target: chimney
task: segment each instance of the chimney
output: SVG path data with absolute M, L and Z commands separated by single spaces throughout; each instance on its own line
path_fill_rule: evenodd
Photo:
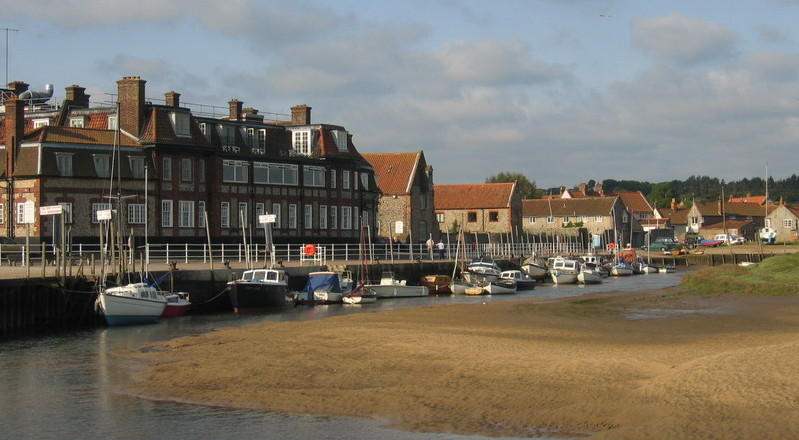
M 172 91 L 165 93 L 165 100 L 166 106 L 178 108 L 176 107 L 180 107 L 180 98 L 181 94 L 177 92 L 173 91 Z
M 13 81 L 8 83 L 8 89 L 11 89 L 14 93 L 14 94 L 18 96 L 22 93 L 28 90 L 29 84 L 26 83 L 22 81 Z
M 594 187 L 595 192 L 600 196 L 602 196 L 604 197 L 605 195 L 602 183 L 596 183 Z
M 24 135 L 25 120 L 24 113 L 24 102 L 16 98 L 12 98 L 5 101 L 5 131 L 4 142 L 6 150 L 6 159 L 5 168 L 7 177 L 13 176 L 17 150 L 20 143 Z
M 584 195 L 588 195 L 587 192 L 587 184 L 585 183 L 580 183 L 578 187 L 580 192 Z
M 246 121 L 256 121 L 261 122 L 264 120 L 264 116 L 258 114 L 258 110 L 252 107 L 248 107 L 243 109 L 243 119 Z
M 676 199 L 674 198 L 672 198 L 670 204 L 670 209 L 672 210 L 676 210 L 677 208 Z
M 117 81 L 118 87 L 119 119 L 118 120 L 120 129 L 128 133 L 138 137 L 141 133 L 143 127 L 144 117 L 145 93 L 145 85 L 146 81 L 137 76 L 129 76 Z
M 85 94 L 85 88 L 81 87 L 78 85 L 72 85 L 65 88 L 66 93 L 65 100 L 70 101 L 72 106 L 77 107 L 88 108 L 90 95 Z
M 242 110 L 243 102 L 236 99 L 233 99 L 228 102 L 229 106 L 229 120 L 238 121 L 242 120 Z
M 311 107 L 303 104 L 291 107 L 292 121 L 292 125 L 311 125 Z

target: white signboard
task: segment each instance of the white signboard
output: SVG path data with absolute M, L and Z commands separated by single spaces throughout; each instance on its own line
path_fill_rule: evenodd
M 23 203 L 23 224 L 31 224 L 35 223 L 35 205 L 33 201 L 28 201 Z
M 404 231 L 404 223 L 401 221 L 396 221 L 395 224 L 395 234 L 402 234 Z
M 53 205 L 51 206 L 44 206 L 40 207 L 40 215 L 44 216 L 47 215 L 51 215 L 62 214 L 63 212 L 63 206 L 61 205 Z
M 262 224 L 274 223 L 276 222 L 276 218 L 277 216 L 273 214 L 265 214 L 263 215 L 259 215 L 259 222 Z
M 112 216 L 112 210 L 98 210 L 97 213 L 97 219 L 100 220 L 111 220 Z

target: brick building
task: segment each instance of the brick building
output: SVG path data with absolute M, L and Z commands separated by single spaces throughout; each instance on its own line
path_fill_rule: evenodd
M 462 227 L 465 233 L 516 234 L 519 229 L 522 210 L 522 201 L 516 183 L 506 183 L 434 185 L 436 221 L 441 232 L 457 232 L 458 227 Z
M 383 237 L 391 237 L 394 241 L 406 242 L 412 238 L 414 242 L 425 241 L 430 235 L 434 239 L 438 239 L 439 231 L 435 223 L 432 167 L 427 165 L 423 151 L 409 153 L 367 153 L 362 155 L 373 167 L 381 194 L 379 205 L 378 234 Z
M 583 197 L 556 199 L 529 199 L 523 200 L 523 228 L 526 233 L 535 234 L 559 234 L 583 228 L 592 238 L 592 242 L 599 246 L 616 241 L 614 237 L 619 236 L 617 241 L 625 245 L 630 241 L 630 231 L 632 218 L 619 197 Z
M 311 123 L 311 107 L 293 106 L 291 120 L 265 121 L 256 108 L 244 108 L 242 101 L 230 100 L 227 117 L 215 117 L 181 105 L 179 92 L 167 92 L 163 104 L 154 104 L 145 98 L 145 81 L 137 77 L 126 77 L 118 81 L 117 105 L 92 107 L 83 87 L 68 86 L 65 102 L 56 104 L 14 99 L 28 87 L 19 81 L 0 91 L 3 96 L 0 159 L 3 166 L 0 178 L 0 236 L 21 237 L 26 227 L 20 224 L 22 202 L 32 201 L 36 208 L 57 204 L 65 205 L 65 218 L 73 241 L 95 241 L 98 234 L 96 211 L 111 207 L 108 191 L 112 173 L 116 181 L 112 196 L 120 193 L 123 223 L 138 236 L 146 229 L 153 241 L 204 241 L 206 213 L 214 241 L 237 241 L 244 229 L 253 236 L 263 235 L 257 216 L 265 212 L 278 215 L 273 234 L 278 242 L 358 240 L 357 219 L 362 215 L 367 224 L 374 225 L 378 194 L 372 167 L 358 152 L 344 126 Z M 45 239 L 54 238 L 53 219 L 36 216 L 31 235 Z M 145 217 L 144 188 L 145 174 L 148 178 L 148 211 Z

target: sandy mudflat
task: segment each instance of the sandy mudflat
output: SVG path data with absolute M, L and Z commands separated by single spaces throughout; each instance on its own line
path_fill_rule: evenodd
M 596 295 L 552 303 L 532 302 L 432 306 L 346 316 L 315 321 L 267 323 L 221 330 L 195 337 L 178 338 L 133 355 L 152 362 L 134 391 L 155 398 L 296 413 L 369 417 L 410 430 L 526 436 L 549 432 L 569 434 L 583 433 L 595 438 L 664 439 L 799 438 L 799 297 L 762 298 L 730 295 L 701 298 L 675 295 L 675 289 L 656 292 Z

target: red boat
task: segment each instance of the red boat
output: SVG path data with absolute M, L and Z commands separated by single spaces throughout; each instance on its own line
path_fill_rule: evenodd
M 702 240 L 698 242 L 698 246 L 709 247 L 717 247 L 723 244 L 724 244 L 724 242 L 720 240 Z
M 191 309 L 191 303 L 188 299 L 188 292 L 167 292 L 163 294 L 167 301 L 167 303 L 161 317 L 173 317 L 182 315 Z

